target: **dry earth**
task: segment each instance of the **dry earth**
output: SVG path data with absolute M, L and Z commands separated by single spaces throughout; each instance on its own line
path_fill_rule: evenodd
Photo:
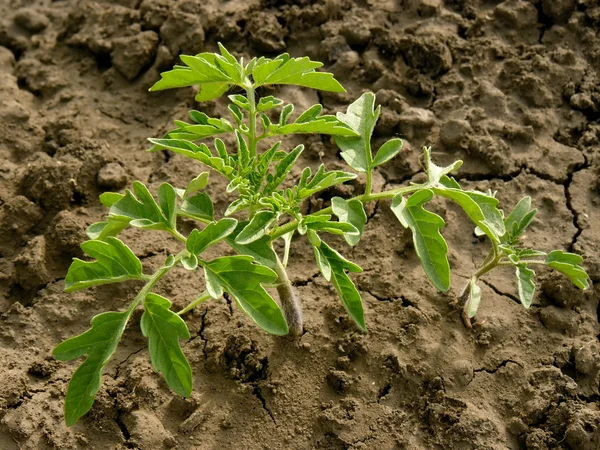
M 465 329 L 451 303 L 487 249 L 459 209 L 441 202 L 436 208 L 446 216 L 453 280 L 452 291 L 442 296 L 427 282 L 407 236 L 384 202 L 372 207 L 366 236 L 354 250 L 343 250 L 367 270 L 354 278 L 364 297 L 369 334 L 356 330 L 329 285 L 319 276 L 306 242 L 294 241 L 290 273 L 304 300 L 307 332 L 297 341 L 267 336 L 224 300 L 211 302 L 187 316 L 193 338 L 183 347 L 193 367 L 195 391 L 190 399 L 178 398 L 152 370 L 138 324 L 131 325 L 107 371 L 93 410 L 70 430 L 63 424 L 62 407 L 67 382 L 77 364 L 53 361 L 50 351 L 60 340 L 85 330 L 94 314 L 124 308 L 139 286 L 126 283 L 65 295 L 62 282 L 72 256 L 80 256 L 85 227 L 105 214 L 97 199 L 102 191 L 123 189 L 137 178 L 156 188 L 164 180 L 181 187 L 202 168 L 177 155 L 146 153 L 146 137 L 159 136 L 194 106 L 191 89 L 149 94 L 147 89 L 181 54 L 215 50 L 219 40 L 237 55 L 274 55 L 282 51 L 323 61 L 349 90 L 341 96 L 288 88 L 278 94 L 305 107 L 320 100 L 329 112 L 343 109 L 364 90 L 375 91 L 384 109 L 376 131 L 378 144 L 393 135 L 407 139 L 406 152 L 378 174 L 377 187 L 398 185 L 420 176 L 419 147 L 432 144 L 437 162 L 466 161 L 457 178 L 470 187 L 495 190 L 508 209 L 523 195 L 531 195 L 540 212 L 526 239 L 535 248 L 572 250 L 581 253 L 594 283 L 600 281 L 600 35 L 600 3 L 596 0 L 337 0 L 317 1 L 113 0 L 0 0 L 0 449 L 18 449 L 568 449 L 600 449 L 600 353 L 597 285 L 582 293 L 557 275 L 540 271 L 535 302 L 529 311 L 518 305 L 513 274 L 503 270 L 485 279 L 479 322 L 473 330 Z M 133 230 L 123 235 L 147 268 L 156 267 L 178 243 L 160 234 Z M 159 285 L 159 292 L 183 307 L 204 286 L 201 278 L 180 269 Z M 330 140 L 319 136 L 307 138 L 302 164 L 341 167 L 341 160 Z M 216 177 L 209 190 L 221 212 L 226 204 L 225 184 Z M 361 182 L 324 194 L 316 203 L 362 190 Z M 199 106 L 212 115 L 227 114 L 222 102 Z

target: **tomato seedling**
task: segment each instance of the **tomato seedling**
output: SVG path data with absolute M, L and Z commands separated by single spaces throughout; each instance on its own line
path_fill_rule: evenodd
M 579 256 L 561 251 L 546 253 L 519 248 L 517 241 L 534 217 L 529 198 L 522 199 L 506 219 L 493 194 L 463 189 L 450 174 L 461 166 L 461 160 L 443 168 L 433 163 L 429 148 L 424 149 L 425 182 L 374 193 L 372 179 L 375 169 L 396 157 L 402 149 L 402 140 L 393 137 L 372 154 L 371 137 L 380 113 L 373 93 L 365 93 L 347 108 L 347 112 L 323 116 L 321 104 L 314 105 L 292 120 L 295 106 L 271 95 L 257 99 L 257 88 L 286 84 L 340 93 L 345 90 L 332 74 L 315 71 L 323 65 L 306 57 L 292 58 L 287 53 L 274 58 L 254 58 L 244 65 L 219 44 L 220 52 L 180 57 L 184 64 L 164 73 L 150 91 L 198 85 L 197 102 L 217 99 L 234 88 L 239 92 L 228 96 L 232 120 L 210 117 L 197 110 L 189 111 L 190 122 L 175 121 L 176 128 L 159 139 L 150 139 L 152 152 L 166 150 L 188 157 L 228 180 L 227 191 L 236 196 L 220 219 L 215 216 L 213 202 L 204 190 L 209 180 L 209 172 L 202 172 L 185 186 L 159 185 L 156 200 L 143 183 L 137 181 L 124 193 L 106 192 L 99 199 L 109 210 L 106 220 L 92 225 L 86 230 L 90 240 L 82 244 L 82 249 L 93 261 L 74 260 L 64 281 L 67 292 L 108 283 L 139 279 L 146 283 L 124 312 L 106 312 L 92 318 L 90 330 L 62 342 L 53 351 L 59 361 L 88 356 L 70 379 L 65 404 L 65 419 L 69 427 L 90 410 L 100 386 L 102 375 L 135 309 L 142 305 L 141 331 L 147 337 L 151 363 L 175 393 L 188 397 L 192 390 L 192 371 L 179 343 L 191 337 L 182 316 L 202 303 L 229 294 L 240 309 L 265 331 L 277 335 L 303 333 L 301 300 L 285 272 L 293 235 L 307 236 L 321 275 L 333 284 L 347 312 L 361 330 L 367 331 L 361 295 L 347 273 L 363 271 L 326 242 L 324 234 L 341 235 L 351 247 L 360 242 L 367 219 L 365 203 L 387 199 L 402 226 L 411 229 L 415 250 L 429 279 L 440 292 L 450 288 L 450 268 L 447 256 L 448 246 L 440 232 L 445 220 L 423 207 L 436 195 L 457 203 L 474 223 L 478 234 L 487 236 L 493 245 L 489 255 L 467 284 L 463 317 L 469 326 L 481 300 L 478 278 L 497 266 L 513 266 L 517 273 L 520 299 L 526 308 L 531 304 L 534 290 L 532 264 L 543 264 L 561 272 L 583 290 L 590 285 Z M 292 187 L 281 188 L 305 147 L 301 145 L 284 151 L 281 140 L 265 146 L 265 138 L 309 133 L 330 134 L 341 150 L 341 156 L 354 172 L 304 169 Z M 166 231 L 182 243 L 182 251 L 168 257 L 154 274 L 144 274 L 140 260 L 117 236 L 127 227 Z M 178 264 L 189 271 L 204 270 L 205 291 L 178 313 L 171 310 L 171 301 L 152 292 L 157 283 Z M 327 189 L 356 178 L 357 172 L 366 174 L 365 192 L 352 198 L 333 197 L 329 206 L 311 214 L 301 214 L 301 203 Z M 207 259 L 205 250 L 222 241 L 231 247 L 238 255 Z M 193 219 L 200 225 L 185 237 L 177 228 L 177 217 Z M 218 136 L 228 133 L 235 135 L 236 148 L 230 151 Z M 282 256 L 274 252 L 273 241 L 283 239 L 284 251 Z M 274 299 L 264 287 L 277 287 L 278 299 Z M 212 149 L 203 141 L 213 138 Z

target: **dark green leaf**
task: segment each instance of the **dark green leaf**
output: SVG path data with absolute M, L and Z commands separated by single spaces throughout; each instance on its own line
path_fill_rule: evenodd
M 128 247 L 119 240 L 113 237 L 107 237 L 105 241 L 93 240 L 82 243 L 81 247 L 85 253 L 97 261 L 87 262 L 74 258 L 65 279 L 65 290 L 71 293 L 91 286 L 142 278 L 142 266 L 139 260 Z
M 171 302 L 165 298 L 155 294 L 149 293 L 144 300 L 144 312 L 140 323 L 142 332 L 148 339 L 148 346 L 151 360 L 154 370 L 163 374 L 164 379 L 172 390 L 183 397 L 190 397 L 192 389 L 192 375 L 191 368 L 179 344 L 179 339 L 187 340 L 191 337 L 186 324 L 179 316 L 170 310 Z
M 439 216 L 424 209 L 422 205 L 432 199 L 434 193 L 430 190 L 424 189 L 413 194 L 407 200 L 399 194 L 392 201 L 391 209 L 405 228 L 411 228 L 416 252 L 428 277 L 437 289 L 446 292 L 450 285 L 450 271 L 447 257 L 448 247 L 439 230 L 445 225 L 444 220 Z
M 131 191 L 127 190 L 125 196 L 117 202 L 110 209 L 109 216 L 123 220 L 129 220 L 131 225 L 136 227 L 163 230 L 172 228 L 172 221 L 158 205 L 146 187 L 137 180 L 133 184 L 134 195 Z M 161 200 L 167 210 L 167 213 L 171 214 L 170 209 L 173 205 L 175 194 L 172 187 L 163 188 L 163 200 Z
M 94 317 L 91 321 L 91 328 L 84 333 L 64 341 L 53 350 L 53 355 L 57 360 L 66 361 L 88 355 L 85 360 L 74 373 L 69 383 L 65 403 L 65 419 L 67 426 L 72 426 L 91 409 L 96 395 L 100 388 L 102 374 L 108 362 L 114 353 L 122 335 L 132 311 L 124 312 L 105 312 Z
M 228 237 L 236 228 L 237 224 L 237 220 L 230 218 L 223 218 L 217 222 L 213 222 L 208 225 L 201 231 L 196 229 L 192 231 L 187 240 L 186 245 L 187 250 L 192 254 L 199 255 L 209 247 Z
M 367 217 L 363 205 L 359 200 L 353 199 L 347 201 L 340 197 L 335 197 L 331 199 L 332 209 L 333 213 L 337 216 L 340 222 L 348 223 L 354 226 L 359 232 L 358 236 L 349 234 L 345 234 L 345 239 L 349 245 L 354 246 L 358 243 L 362 235 L 364 227 L 367 221 Z
M 253 263 L 253 258 L 246 256 L 234 256 L 230 257 L 223 257 L 210 261 L 201 263 L 205 270 L 205 277 L 207 285 L 207 291 L 213 296 L 223 291 L 227 292 L 234 298 L 241 309 L 264 330 L 270 333 L 278 335 L 284 335 L 288 333 L 288 327 L 284 317 L 278 305 L 265 290 L 262 283 L 274 283 L 277 279 L 277 274 L 267 267 Z
M 167 226 L 171 229 L 176 229 L 176 216 L 177 208 L 176 206 L 177 198 L 174 187 L 167 183 L 160 184 L 158 191 L 159 201 L 160 207 L 165 218 L 167 222 Z
M 574 285 L 583 290 L 589 288 L 590 282 L 588 275 L 580 265 L 583 261 L 582 257 L 576 254 L 556 250 L 549 253 L 546 258 L 546 264 L 550 267 L 560 272 L 568 278 Z

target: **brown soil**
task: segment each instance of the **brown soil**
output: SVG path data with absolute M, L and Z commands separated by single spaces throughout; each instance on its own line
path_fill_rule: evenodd
M 580 449 L 600 449 L 600 353 L 597 286 L 584 293 L 556 275 L 541 271 L 534 305 L 527 311 L 517 303 L 513 273 L 502 270 L 485 279 L 478 326 L 468 331 L 451 305 L 469 274 L 486 253 L 488 244 L 475 238 L 468 220 L 456 207 L 440 202 L 437 209 L 446 216 L 453 280 L 451 293 L 442 296 L 427 282 L 407 235 L 384 202 L 373 206 L 364 240 L 353 250 L 336 244 L 366 270 L 354 278 L 364 297 L 369 334 L 360 333 L 346 315 L 332 288 L 319 276 L 306 241 L 294 242 L 290 275 L 303 297 L 307 332 L 297 341 L 266 335 L 225 300 L 211 302 L 186 317 L 193 337 L 184 348 L 194 370 L 193 398 L 179 399 L 151 369 L 144 339 L 136 322 L 129 327 L 106 373 L 93 410 L 70 430 L 63 424 L 62 407 L 67 381 L 78 363 L 58 363 L 49 355 L 59 341 L 86 329 L 93 314 L 124 308 L 139 286 L 126 283 L 65 295 L 62 282 L 72 256 L 80 256 L 85 226 L 100 219 L 105 211 L 96 198 L 102 191 L 123 189 L 137 178 L 155 187 L 165 180 L 181 187 L 202 168 L 177 155 L 146 153 L 146 137 L 159 136 L 194 106 L 191 89 L 149 94 L 147 89 L 181 52 L 213 51 L 218 40 L 239 56 L 286 52 L 323 61 L 349 90 L 340 96 L 285 88 L 280 95 L 302 107 L 321 101 L 330 112 L 342 109 L 365 90 L 375 91 L 384 108 L 377 130 L 378 143 L 396 134 L 408 140 L 403 156 L 379 172 L 378 188 L 406 183 L 421 172 L 418 148 L 428 143 L 439 163 L 465 159 L 458 178 L 468 187 L 497 190 L 504 205 L 511 208 L 522 195 L 531 195 L 540 211 L 526 242 L 545 251 L 556 248 L 581 252 L 593 281 L 600 281 L 600 79 L 600 3 L 596 0 L 355 0 L 302 1 L 130 0 L 98 1 L 0 0 L 0 449 L 9 449 Z M 178 248 L 177 242 L 158 233 L 128 230 L 123 236 L 149 270 Z M 180 308 L 194 297 L 204 282 L 196 275 L 177 269 L 158 289 Z M 341 167 L 341 161 L 329 139 L 311 136 L 301 164 Z M 209 189 L 221 211 L 225 205 L 224 183 L 215 176 Z M 209 114 L 227 114 L 223 102 L 200 105 Z M 321 199 L 360 192 L 361 182 L 342 191 L 328 192 Z

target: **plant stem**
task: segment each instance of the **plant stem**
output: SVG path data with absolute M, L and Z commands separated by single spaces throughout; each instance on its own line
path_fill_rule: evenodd
M 371 201 L 375 201 L 379 200 L 392 198 L 399 194 L 407 194 L 428 187 L 423 185 L 413 185 L 376 193 L 364 194 L 354 197 L 350 200 L 358 200 L 364 203 Z M 271 240 L 275 240 L 283 235 L 296 229 L 298 225 L 298 220 L 293 220 L 275 229 L 271 235 Z M 311 214 L 314 215 L 332 214 L 332 208 L 328 207 Z
M 200 295 L 197 299 L 192 302 L 183 309 L 176 313 L 180 316 L 188 312 L 200 304 L 211 298 L 210 293 L 209 295 L 206 291 Z
M 174 259 L 173 265 L 169 266 L 163 266 L 156 271 L 148 280 L 148 281 L 139 292 L 130 306 L 127 311 L 130 315 L 135 309 L 145 298 L 152 289 L 160 279 L 168 273 L 170 269 L 176 265 L 187 253 L 187 250 L 183 250 L 176 255 Z
M 295 288 L 291 283 L 288 277 L 285 269 L 278 257 L 277 258 L 277 263 L 275 270 L 278 276 L 277 290 L 279 297 L 280 305 L 289 328 L 290 332 L 293 336 L 300 336 L 303 332 L 303 322 L 301 301 Z
M 371 195 L 372 187 L 372 178 L 373 172 L 372 170 L 368 170 L 366 173 L 366 179 L 365 194 L 363 195 Z

